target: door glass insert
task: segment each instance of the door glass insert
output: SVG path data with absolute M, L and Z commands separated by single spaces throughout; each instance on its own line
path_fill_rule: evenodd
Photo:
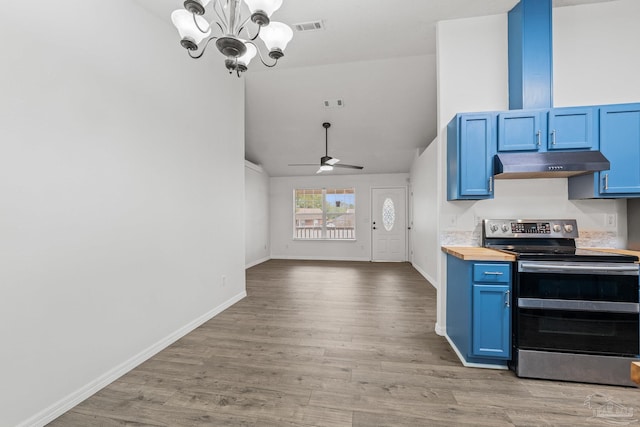
M 386 198 L 383 204 L 382 209 L 382 218 L 384 227 L 386 231 L 391 231 L 395 223 L 395 206 L 393 200 L 390 198 Z

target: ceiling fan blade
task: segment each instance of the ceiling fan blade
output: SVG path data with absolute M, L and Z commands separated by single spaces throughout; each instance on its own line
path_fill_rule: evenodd
M 335 158 L 331 158 L 327 160 L 326 159 L 325 164 L 333 166 L 337 163 L 340 162 L 340 159 Z
M 358 169 L 359 170 L 363 169 L 363 166 L 351 165 L 343 164 L 339 164 L 340 159 L 335 158 L 328 156 L 328 133 L 327 129 L 332 125 L 327 122 L 322 124 L 325 130 L 325 155 L 320 158 L 320 167 L 315 174 L 319 174 L 326 171 L 331 171 L 335 167 L 354 169 Z M 308 162 L 303 164 L 289 164 L 289 166 L 317 166 L 317 163 L 309 164 Z
M 336 167 L 343 168 L 360 169 L 359 170 L 363 169 L 363 166 L 352 165 L 344 164 L 335 164 L 332 166 Z

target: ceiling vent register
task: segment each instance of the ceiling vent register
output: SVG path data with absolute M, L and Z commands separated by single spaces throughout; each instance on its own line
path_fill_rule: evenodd
M 324 26 L 321 20 L 319 21 L 307 22 L 295 24 L 293 24 L 295 30 L 299 32 L 303 32 L 314 31 L 323 30 Z

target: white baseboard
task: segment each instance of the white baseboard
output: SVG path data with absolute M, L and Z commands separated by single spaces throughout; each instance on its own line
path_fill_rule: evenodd
M 299 260 L 306 260 L 329 261 L 348 261 L 371 262 L 370 258 L 358 257 L 337 257 L 315 256 L 300 256 L 278 255 L 272 255 L 271 259 Z
M 445 337 L 456 354 L 464 367 L 480 368 L 488 369 L 505 370 L 509 369 L 508 368 L 505 361 L 505 365 L 498 365 L 475 363 L 467 362 L 449 336 L 445 334 Z
M 247 296 L 245 290 L 187 324 L 109 371 L 62 399 L 19 424 L 15 427 L 40 427 L 44 426 L 114 381 L 198 327 Z
M 412 262 L 412 266 L 437 290 L 438 288 L 436 280 L 433 278 L 427 273 L 419 266 Z
M 440 336 L 446 336 L 446 328 L 442 326 L 438 323 L 436 322 L 435 328 L 435 332 Z
M 245 265 L 245 269 L 247 269 L 260 264 L 267 261 L 271 259 L 272 258 L 268 256 L 251 262 Z

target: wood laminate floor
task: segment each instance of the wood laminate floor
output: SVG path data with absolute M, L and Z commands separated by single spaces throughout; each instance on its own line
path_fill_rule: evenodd
M 51 427 L 132 426 L 456 426 L 559 426 L 606 425 L 614 419 L 606 408 L 634 411 L 630 420 L 640 425 L 640 390 L 632 388 L 521 379 L 509 371 L 464 368 L 444 338 L 434 333 L 436 317 L 436 290 L 408 264 L 272 260 L 247 270 L 247 297 L 52 422 Z

